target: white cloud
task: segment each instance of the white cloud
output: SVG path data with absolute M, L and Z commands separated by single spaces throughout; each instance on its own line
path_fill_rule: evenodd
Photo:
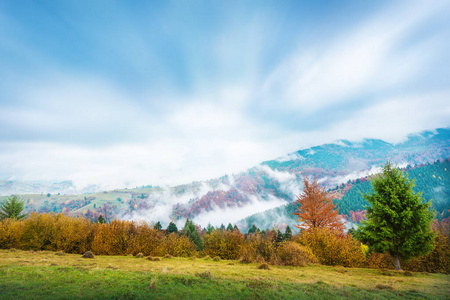
M 287 203 L 283 200 L 269 195 L 267 200 L 259 198 L 255 196 L 250 196 L 250 202 L 244 206 L 240 207 L 237 206 L 233 207 L 227 207 L 224 209 L 217 208 L 212 210 L 208 212 L 205 212 L 197 216 L 193 219 L 196 224 L 199 224 L 205 227 L 210 223 L 216 227 L 224 223 L 225 227 L 228 223 L 235 223 L 240 220 L 246 217 L 250 214 L 262 212 L 274 208 Z

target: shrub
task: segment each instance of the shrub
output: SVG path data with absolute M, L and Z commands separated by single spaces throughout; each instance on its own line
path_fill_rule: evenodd
M 248 236 L 246 241 L 242 247 L 240 253 L 240 260 L 242 263 L 257 262 L 268 262 L 273 260 L 273 256 L 276 252 L 275 242 L 270 238 L 263 234 L 259 233 L 255 233 Z
M 169 259 L 173 258 L 173 256 L 169 254 L 166 254 L 164 257 L 164 258 Z
M 139 253 L 134 257 L 139 258 L 140 258 L 144 257 L 143 253 Z
M 267 263 L 263 263 L 259 265 L 258 268 L 258 269 L 269 270 L 270 270 L 269 265 Z
M 20 221 L 11 219 L 5 219 L 0 221 L 0 248 L 3 249 L 17 248 L 21 248 L 21 241 L 24 229 L 23 222 L 24 221 Z
M 54 255 L 60 256 L 64 256 L 65 255 L 64 251 L 58 251 L 54 253 L 56 254 Z
M 179 236 L 175 233 L 171 233 L 162 240 L 162 241 L 154 252 L 159 256 L 163 256 L 167 254 L 177 257 L 188 257 L 193 256 L 197 254 L 197 247 L 188 237 L 184 236 Z
M 213 258 L 213 261 L 220 261 L 220 257 L 217 256 Z
M 317 228 L 303 232 L 297 240 L 301 244 L 307 246 L 311 249 L 313 253 L 318 259 L 321 264 L 328 265 L 341 265 L 347 267 L 362 267 L 365 263 L 366 259 L 359 242 L 353 239 L 351 234 L 345 235 L 326 228 Z
M 277 250 L 277 254 L 281 262 L 281 264 L 289 266 L 305 266 L 310 263 L 317 263 L 318 261 L 311 249 L 305 246 L 301 246 L 300 244 L 293 242 L 283 242 Z
M 211 233 L 206 235 L 204 239 L 204 253 L 214 257 L 214 256 L 218 256 L 222 259 L 238 259 L 240 255 L 240 251 L 242 246 L 244 242 L 244 235 L 237 230 L 230 231 L 226 230 L 213 230 Z

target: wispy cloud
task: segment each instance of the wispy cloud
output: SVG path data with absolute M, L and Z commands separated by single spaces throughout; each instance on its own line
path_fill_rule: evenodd
M 231 3 L 223 3 L 192 6 L 177 2 L 151 5 L 140 4 L 137 9 L 119 1 L 106 11 L 104 5 L 62 4 L 46 7 L 36 4 L 29 8 L 5 3 L 0 16 L 0 159 L 2 178 L 74 180 L 79 186 L 94 183 L 109 187 L 149 184 L 175 184 L 210 178 L 240 171 L 264 161 L 304 148 L 341 139 L 358 140 L 367 137 L 379 138 L 394 142 L 402 140 L 407 134 L 423 130 L 450 126 L 450 113 L 447 103 L 449 96 L 449 30 L 447 18 L 450 8 L 446 1 L 380 3 L 377 9 L 365 9 L 335 28 L 307 18 L 298 18 L 294 13 L 314 13 L 319 21 L 324 16 L 319 4 L 300 4 L 293 2 L 288 5 Z

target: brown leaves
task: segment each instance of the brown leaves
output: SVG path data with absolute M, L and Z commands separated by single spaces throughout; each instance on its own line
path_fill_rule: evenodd
M 328 195 L 324 188 L 321 188 L 318 184 L 316 179 L 312 182 L 310 182 L 304 177 L 304 191 L 296 200 L 299 205 L 298 212 L 293 214 L 298 216 L 298 221 L 303 223 L 300 225 L 295 225 L 297 228 L 309 230 L 315 228 L 329 228 L 336 231 L 343 232 L 344 226 L 339 220 L 338 211 L 335 204 L 333 204 L 333 200 L 330 195 Z

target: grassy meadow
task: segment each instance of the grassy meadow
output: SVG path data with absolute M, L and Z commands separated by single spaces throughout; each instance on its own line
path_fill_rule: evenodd
M 407 272 L 401 273 L 390 270 L 336 267 L 316 265 L 300 267 L 270 266 L 270 270 L 258 269 L 259 264 L 242 264 L 237 261 L 222 260 L 218 261 L 202 258 L 160 258 L 159 262 L 130 256 L 96 256 L 92 259 L 85 259 L 76 254 L 68 254 L 46 251 L 25 251 L 12 249 L 0 251 L 0 299 L 70 299 L 74 298 L 113 299 L 259 299 L 340 299 L 344 298 L 361 299 L 391 299 L 401 297 L 407 299 L 450 299 L 450 276 L 442 274 L 416 273 Z

